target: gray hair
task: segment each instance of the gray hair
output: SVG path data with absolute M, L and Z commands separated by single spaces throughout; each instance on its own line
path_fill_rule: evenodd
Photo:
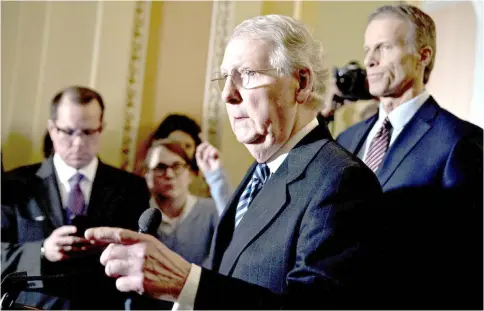
M 386 5 L 378 8 L 369 16 L 368 23 L 375 19 L 384 15 L 392 15 L 397 17 L 408 23 L 411 29 L 406 41 L 412 47 L 414 52 L 415 52 L 428 45 L 433 51 L 429 64 L 425 67 L 423 81 L 425 85 L 428 82 L 430 74 L 434 66 L 436 50 L 436 27 L 432 18 L 417 7 L 406 4 L 398 4 L 394 5 Z
M 312 76 L 313 86 L 310 99 L 313 103 L 315 108 L 319 108 L 323 105 L 326 88 L 325 82 L 329 72 L 324 68 L 323 55 L 323 49 L 322 45 L 319 41 L 315 40 L 306 25 L 299 21 L 287 16 L 277 15 L 266 15 L 255 17 L 244 21 L 235 28 L 230 40 L 240 37 L 249 37 L 270 43 L 273 47 L 270 57 L 271 66 L 277 69 L 280 74 L 290 75 L 296 70 L 306 68 L 309 70 Z

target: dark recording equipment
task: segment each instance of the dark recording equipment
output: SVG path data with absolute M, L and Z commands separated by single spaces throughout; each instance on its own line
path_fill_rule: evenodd
M 335 94 L 333 100 L 343 105 L 344 100 L 354 101 L 361 100 L 368 100 L 374 98 L 369 92 L 367 85 L 366 69 L 361 68 L 357 61 L 350 61 L 345 67 L 339 68 L 334 68 L 333 75 L 336 81 L 336 85 L 340 92 L 341 92 L 341 96 Z

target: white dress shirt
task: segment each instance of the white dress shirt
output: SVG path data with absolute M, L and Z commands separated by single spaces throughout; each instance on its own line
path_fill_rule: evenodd
M 68 200 L 68 195 L 71 190 L 71 186 L 69 181 L 72 177 L 78 173 L 82 174 L 84 177 L 81 181 L 80 187 L 83 194 L 86 206 L 88 206 L 93 184 L 98 165 L 98 158 L 94 157 L 89 164 L 78 170 L 74 168 L 69 166 L 62 160 L 60 156 L 56 153 L 53 158 L 53 162 L 56 173 L 56 177 L 58 182 L 60 194 L 62 202 L 64 208 L 67 208 Z
M 178 298 L 178 301 L 174 303 L 172 310 L 193 310 L 196 296 L 200 280 L 201 272 L 201 267 L 193 264 L 192 263 L 190 272 L 185 284 Z M 310 132 L 319 124 L 316 118 L 301 129 L 282 146 L 267 162 L 271 175 L 275 173 L 280 166 L 287 157 L 290 150 L 291 150 Z
M 380 102 L 378 119 L 369 133 L 364 143 L 360 149 L 357 155 L 360 159 L 365 160 L 368 153 L 369 147 L 371 142 L 381 127 L 386 117 L 388 117 L 393 128 L 389 146 L 390 147 L 399 135 L 405 126 L 411 119 L 429 97 L 429 94 L 425 89 L 421 94 L 395 108 L 395 109 L 388 114 L 386 112 L 383 108 L 383 104 Z

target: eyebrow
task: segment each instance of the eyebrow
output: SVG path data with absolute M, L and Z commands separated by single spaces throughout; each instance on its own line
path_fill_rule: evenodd
M 180 162 L 176 161 L 178 162 L 174 162 L 170 164 L 168 164 L 160 162 L 157 163 L 156 166 L 162 165 L 166 166 L 170 166 L 178 164 L 184 165 L 182 164 L 188 164 L 185 162 Z

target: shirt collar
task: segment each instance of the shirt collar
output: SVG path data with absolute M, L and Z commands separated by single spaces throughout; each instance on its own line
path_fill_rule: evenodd
M 77 170 L 75 168 L 71 167 L 64 162 L 58 153 L 55 153 L 53 159 L 54 166 L 58 176 L 59 180 L 63 183 L 68 183 L 71 177 L 78 173 L 82 174 L 87 181 L 93 182 L 98 165 L 98 158 L 94 157 L 89 164 Z
M 382 123 L 387 115 L 394 130 L 398 131 L 402 129 L 412 118 L 419 109 L 430 96 L 427 90 L 424 90 L 423 92 L 410 100 L 400 105 L 388 114 L 386 112 L 383 108 L 383 104 L 380 102 L 379 109 L 379 117 L 378 122 Z
M 275 173 L 282 163 L 286 158 L 290 150 L 291 150 L 310 132 L 319 125 L 317 118 L 315 118 L 292 136 L 270 159 L 266 164 L 267 164 L 270 170 L 271 174 Z
M 197 198 L 191 194 L 189 194 L 188 193 L 186 202 L 183 208 L 181 213 L 178 217 L 172 218 L 171 218 L 167 215 L 160 209 L 160 211 L 162 215 L 162 221 L 160 225 L 164 223 L 164 224 L 173 225 L 182 221 L 187 217 L 193 208 L 197 200 Z M 150 200 L 150 207 L 152 207 L 159 208 L 156 202 L 156 200 L 154 196 L 152 196 Z

